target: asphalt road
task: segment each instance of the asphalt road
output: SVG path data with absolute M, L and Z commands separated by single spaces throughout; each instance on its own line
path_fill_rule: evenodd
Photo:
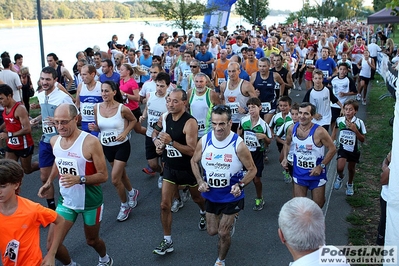
M 217 236 L 211 237 L 204 231 L 199 231 L 197 226 L 199 219 L 199 210 L 196 204 L 190 199 L 178 213 L 173 214 L 172 235 L 175 251 L 164 256 L 155 255 L 151 252 L 163 238 L 162 228 L 160 220 L 160 191 L 157 187 L 157 177 L 151 177 L 145 174 L 141 170 L 146 164 L 144 149 L 144 137 L 133 132 L 131 142 L 132 150 L 127 168 L 127 172 L 134 188 L 139 189 L 140 193 L 137 207 L 132 211 L 128 220 L 119 223 L 116 219 L 120 204 L 117 194 L 110 180 L 103 184 L 105 210 L 101 227 L 100 234 L 106 244 L 108 253 L 114 260 L 115 266 L 141 265 L 213 265 L 217 257 Z M 250 185 L 245 188 L 245 210 L 241 212 L 226 260 L 226 265 L 288 265 L 292 258 L 285 246 L 280 241 L 277 234 L 278 225 L 277 221 L 279 211 L 282 205 L 292 197 L 292 184 L 285 184 L 283 180 L 282 169 L 278 161 L 276 144 L 272 143 L 270 147 L 269 161 L 265 166 L 263 174 L 263 195 L 266 202 L 264 209 L 258 212 L 252 210 L 255 196 L 254 186 Z M 326 189 L 327 202 L 324 211 L 326 215 L 326 243 L 336 245 L 347 245 L 347 225 L 345 218 L 351 209 L 345 201 L 345 190 L 333 191 L 331 187 L 335 174 L 335 158 L 329 166 L 329 179 Z M 74 260 L 83 266 L 97 265 L 98 257 L 95 251 L 86 244 L 83 232 L 82 218 L 78 218 L 77 222 L 71 230 L 64 242 Z M 22 195 L 45 205 L 45 200 L 37 198 L 37 192 L 41 184 L 38 172 L 25 176 L 22 187 Z M 301 102 L 305 92 L 295 90 L 290 94 L 294 101 Z M 44 251 L 48 229 L 43 229 L 41 235 L 41 246 Z M 362 112 L 362 106 L 358 116 L 363 119 Z

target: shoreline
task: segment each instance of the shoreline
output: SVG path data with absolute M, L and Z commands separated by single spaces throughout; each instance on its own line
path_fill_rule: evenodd
M 145 17 L 141 18 L 131 18 L 127 20 L 121 19 L 105 19 L 101 20 L 95 19 L 50 19 L 42 20 L 42 26 L 54 26 L 65 25 L 86 24 L 90 24 L 111 23 L 115 23 L 138 22 L 155 22 L 160 21 L 164 22 L 165 21 L 157 17 Z M 38 20 L 12 20 L 9 19 L 5 20 L 0 20 L 0 29 L 24 28 L 33 27 L 38 27 Z

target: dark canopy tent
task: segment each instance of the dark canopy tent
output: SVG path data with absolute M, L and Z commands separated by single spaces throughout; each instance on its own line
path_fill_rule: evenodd
M 395 23 L 399 23 L 399 16 L 397 16 L 391 15 L 392 10 L 390 9 L 385 8 L 377 12 L 372 15 L 368 16 L 367 20 L 367 24 L 378 24 Z

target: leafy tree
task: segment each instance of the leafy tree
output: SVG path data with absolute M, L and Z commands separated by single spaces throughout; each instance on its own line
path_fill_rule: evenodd
M 126 19 L 130 18 L 130 11 L 128 7 L 124 5 L 120 4 L 119 4 L 115 6 L 115 9 L 117 17 L 122 19 Z
M 184 34 L 186 30 L 190 30 L 194 28 L 198 28 L 199 24 L 195 21 L 195 17 L 202 16 L 207 13 L 212 12 L 216 8 L 207 7 L 202 3 L 198 0 L 193 1 L 185 0 L 173 0 L 157 1 L 153 0 L 148 2 L 149 6 L 153 7 L 155 11 L 144 11 L 150 15 L 154 15 L 158 17 L 161 17 L 168 21 L 172 21 L 172 25 L 173 27 L 182 29 Z
M 288 18 L 287 16 L 286 21 L 285 23 L 287 24 L 291 24 L 297 19 L 301 16 L 300 10 L 299 12 L 293 12 L 289 13 Z
M 104 15 L 102 10 L 101 8 L 97 8 L 96 13 L 95 11 L 95 16 L 98 20 L 102 20 Z
M 397 7 L 399 3 L 397 2 L 399 1 L 383 0 L 373 0 L 373 7 L 375 12 L 376 12 L 382 9 L 387 7 L 387 5 L 389 5 L 393 4 L 394 7 Z M 394 3 L 395 2 L 397 3 Z
M 58 18 L 68 19 L 71 15 L 71 9 L 67 7 L 64 3 L 61 3 L 61 4 L 58 8 L 57 12 L 58 16 Z
M 239 15 L 243 16 L 245 20 L 249 23 L 254 24 L 260 19 L 262 20 L 266 18 L 269 14 L 269 1 L 267 0 L 238 0 L 236 4 L 236 11 Z
M 45 19 L 52 19 L 54 18 L 54 14 L 56 14 L 57 6 L 57 5 L 55 2 L 51 1 L 43 1 L 42 3 L 41 1 L 42 18 Z
M 399 0 L 391 0 L 389 3 L 389 0 L 388 0 L 388 4 L 387 2 L 386 7 L 392 9 L 393 16 L 394 15 L 399 16 Z

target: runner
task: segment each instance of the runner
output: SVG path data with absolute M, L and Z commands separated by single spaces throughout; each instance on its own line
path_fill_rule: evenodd
M 355 100 L 351 99 L 344 102 L 344 112 L 345 116 L 337 118 L 336 127 L 333 129 L 332 136 L 333 141 L 335 141 L 337 132 L 339 130 L 338 142 L 339 146 L 337 154 L 337 176 L 334 185 L 334 189 L 339 190 L 342 186 L 342 181 L 344 177 L 344 169 L 347 162 L 348 162 L 348 178 L 346 195 L 351 196 L 354 194 L 353 180 L 355 175 L 356 165 L 359 161 L 360 155 L 360 143 L 365 141 L 366 128 L 363 121 L 355 116 L 358 110 L 358 104 Z
M 255 164 L 257 171 L 254 179 L 253 180 L 255 187 L 257 196 L 255 200 L 255 204 L 253 207 L 253 211 L 258 211 L 262 210 L 265 203 L 262 193 L 262 183 L 261 179 L 264 166 L 264 152 L 266 147 L 270 144 L 272 136 L 271 131 L 267 123 L 260 117 L 260 113 L 262 106 L 261 101 L 257 98 L 250 98 L 247 102 L 247 106 L 249 110 L 249 115 L 242 118 L 238 130 L 238 135 L 243 137 L 245 143 L 251 153 L 252 158 Z
M 7 145 L 5 157 L 7 159 L 11 159 L 17 161 L 20 159 L 22 168 L 23 168 L 25 174 L 29 174 L 35 171 L 39 170 L 39 162 L 32 162 L 32 157 L 34 149 L 34 142 L 31 133 L 31 126 L 29 120 L 29 115 L 24 105 L 20 102 L 16 102 L 13 97 L 13 92 L 12 88 L 5 84 L 0 84 L 0 103 L 5 109 L 2 114 L 4 122 L 0 127 L 0 139 L 6 141 Z
M 218 257 L 215 263 L 216 266 L 225 266 L 225 259 L 231 243 L 231 236 L 238 212 L 244 208 L 244 193 L 243 189 L 245 185 L 249 184 L 256 174 L 256 168 L 249 151 L 242 139 L 238 135 L 231 131 L 232 123 L 232 119 L 230 107 L 223 105 L 217 105 L 212 110 L 212 120 L 213 130 L 203 137 L 198 143 L 191 161 L 191 167 L 193 168 L 198 185 L 198 189 L 206 200 L 206 211 L 208 234 L 212 236 L 218 234 L 219 239 L 218 244 Z M 201 177 L 199 166 L 200 161 L 204 170 L 205 180 Z M 242 171 L 244 166 L 247 170 L 245 176 Z M 224 171 L 218 166 L 222 164 Z M 221 154 L 220 158 L 215 154 Z

